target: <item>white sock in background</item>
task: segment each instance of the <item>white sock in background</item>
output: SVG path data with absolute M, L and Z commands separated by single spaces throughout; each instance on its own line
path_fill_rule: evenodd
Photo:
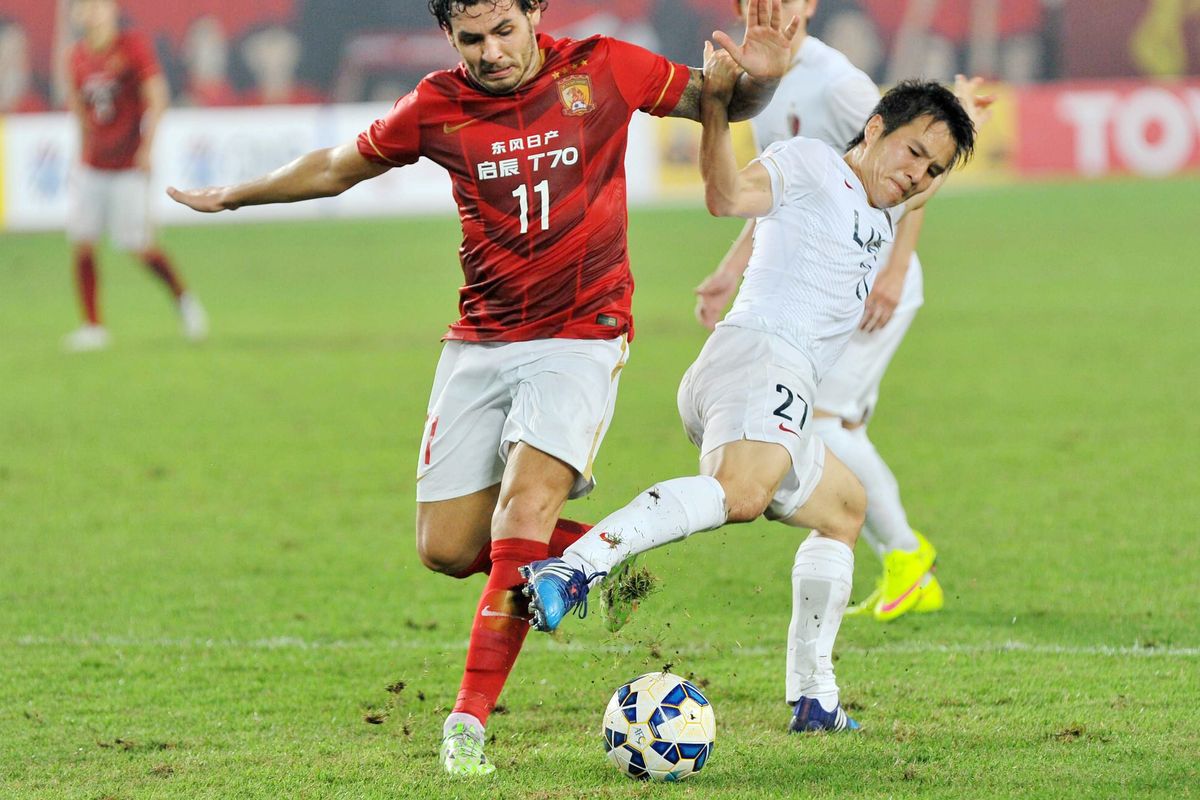
M 817 699 L 826 711 L 833 711 L 839 701 L 832 660 L 833 647 L 851 592 L 854 560 L 852 550 L 842 542 L 813 533 L 799 547 L 792 570 L 793 608 L 788 634 L 786 688 L 786 700 L 793 704 L 803 696 Z
M 813 421 L 813 430 L 848 468 L 858 477 L 866 491 L 867 499 L 866 518 L 863 531 L 869 542 L 881 558 L 892 550 L 916 551 L 920 546 L 909 524 L 901 499 L 897 480 L 868 437 L 865 425 L 852 430 L 845 429 L 837 418 L 819 417 Z
M 714 529 L 724 524 L 727 517 L 724 492 L 717 479 L 706 476 L 694 476 L 661 482 L 642 493 L 626 506 L 601 520 L 584 536 L 566 550 L 563 556 L 564 561 L 588 575 L 595 573 L 606 574 L 627 558 L 662 545 L 681 540 L 696 532 Z

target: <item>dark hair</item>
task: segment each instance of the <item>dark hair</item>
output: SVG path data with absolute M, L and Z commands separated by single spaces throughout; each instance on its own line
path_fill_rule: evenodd
M 955 153 L 948 168 L 964 163 L 973 155 L 976 134 L 974 124 L 956 96 L 948 89 L 937 82 L 920 80 L 905 80 L 895 86 L 884 95 L 871 113 L 871 118 L 878 114 L 882 119 L 884 136 L 922 116 L 927 116 L 946 125 L 956 144 Z M 845 150 L 849 151 L 865 140 L 865 127 L 848 144 Z
M 459 13 L 472 6 L 484 3 L 490 3 L 494 7 L 507 2 L 511 3 L 519 7 L 522 12 L 528 14 L 537 9 L 545 10 L 548 0 L 428 0 L 428 8 L 430 12 L 437 20 L 440 27 L 447 32 L 451 31 L 451 18 L 453 14 Z

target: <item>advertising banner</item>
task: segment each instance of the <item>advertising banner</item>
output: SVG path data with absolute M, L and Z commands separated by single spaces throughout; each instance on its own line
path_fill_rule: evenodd
M 960 185 L 987 184 L 1025 179 L 1125 175 L 1160 177 L 1200 171 L 1200 79 L 1173 82 L 1115 81 L 988 87 L 998 97 L 992 121 L 981 135 L 974 160 L 953 181 Z M 344 105 L 172 110 L 163 119 L 155 142 L 154 213 L 161 223 L 190 224 L 452 212 L 455 208 L 448 177 L 441 168 L 425 160 L 356 186 L 339 197 L 294 204 L 244 208 L 232 214 L 199 215 L 172 202 L 165 194 L 165 186 L 196 187 L 237 183 L 267 173 L 311 150 L 350 142 L 388 107 L 377 103 Z M 0 230 L 61 229 L 68 213 L 68 191 L 79 145 L 75 125 L 65 113 L 15 115 L 0 119 Z M 630 124 L 626 162 L 627 190 L 631 204 L 703 201 L 703 193 L 697 164 L 700 126 L 687 120 L 653 118 L 637 114 Z M 735 147 L 743 164 L 754 155 L 749 125 L 734 125 Z
M 1161 83 L 1105 82 L 1033 86 L 1022 89 L 1019 96 L 1015 164 L 1018 173 L 1025 176 L 1076 175 L 1087 177 L 1124 174 L 1158 177 L 1200 169 L 1200 80 Z
M 192 224 L 453 211 L 454 205 L 448 177 L 442 169 L 424 160 L 351 189 L 340 197 L 295 204 L 243 208 L 232 214 L 199 215 L 173 202 L 165 194 L 166 186 L 198 187 L 236 183 L 267 173 L 310 151 L 348 142 L 388 108 L 375 104 L 362 105 L 170 110 L 162 121 L 154 144 L 153 212 L 159 223 Z M 67 114 L 58 113 L 8 116 L 3 123 L 1 227 L 16 231 L 63 228 L 68 211 L 68 192 L 79 149 L 77 127 Z
M 300 203 L 244 208 L 232 213 L 202 216 L 173 202 L 165 193 L 166 186 L 190 188 L 239 183 L 269 172 L 310 151 L 350 142 L 389 108 L 378 103 L 319 106 L 285 106 L 232 109 L 174 109 L 165 114 L 154 142 L 153 213 L 161 224 L 193 224 L 454 212 L 455 206 L 447 173 L 426 159 L 362 183 L 338 197 Z M 77 126 L 67 114 L 56 113 L 0 116 L 0 229 L 31 230 L 63 228 L 67 217 L 69 188 L 79 148 Z M 631 124 L 626 158 L 627 192 L 632 203 L 651 201 L 659 196 L 659 155 L 655 137 L 655 120 L 636 114 Z

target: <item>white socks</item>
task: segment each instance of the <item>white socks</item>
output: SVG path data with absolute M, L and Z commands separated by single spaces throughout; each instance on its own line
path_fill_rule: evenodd
M 853 575 L 853 553 L 845 543 L 813 533 L 798 549 L 792 570 L 793 608 L 788 634 L 786 688 L 786 700 L 793 704 L 803 696 L 817 699 L 826 711 L 833 711 L 839 703 L 838 690 L 833 671 L 832 653 L 835 640 L 850 597 Z
M 865 425 L 850 431 L 842 426 L 840 419 L 827 417 L 819 417 L 813 420 L 812 429 L 838 458 L 859 478 L 867 494 L 866 520 L 862 532 L 881 559 L 889 552 L 895 550 L 914 552 L 919 548 L 919 543 L 909 525 L 901 499 L 897 480 L 868 437 Z
M 725 523 L 727 516 L 723 489 L 717 479 L 707 476 L 693 476 L 660 482 L 636 497 L 631 503 L 601 520 L 584 536 L 564 552 L 563 560 L 590 576 L 594 573 L 606 574 L 629 557 L 666 544 L 684 539 L 693 533 L 717 528 Z

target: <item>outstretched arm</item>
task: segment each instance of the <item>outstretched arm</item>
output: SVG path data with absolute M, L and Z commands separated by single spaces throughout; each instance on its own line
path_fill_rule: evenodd
M 197 211 L 208 213 L 236 209 L 243 206 L 293 202 L 338 195 L 360 182 L 384 173 L 389 169 L 363 158 L 354 142 L 331 148 L 313 151 L 264 176 L 238 185 L 182 191 L 171 186 L 166 191 L 172 199 Z
M 706 81 L 701 100 L 701 130 L 700 171 L 705 184 L 707 209 L 715 216 L 756 217 L 769 212 L 772 206 L 772 190 L 770 176 L 760 162 L 753 162 L 742 170 L 738 169 L 729 128 L 728 103 L 739 69 L 728 52 L 713 53 L 711 44 L 706 43 Z

